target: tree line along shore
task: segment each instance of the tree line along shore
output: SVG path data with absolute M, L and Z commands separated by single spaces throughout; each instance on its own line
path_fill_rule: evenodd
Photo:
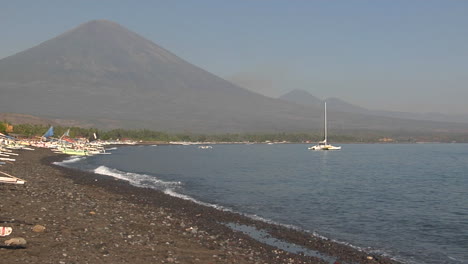
M 322 139 L 322 132 L 318 130 L 314 132 L 267 132 L 245 133 L 205 134 L 192 133 L 188 132 L 182 133 L 173 133 L 157 131 L 146 129 L 124 129 L 102 130 L 94 128 L 54 126 L 56 135 L 60 135 L 69 130 L 69 137 L 76 137 L 93 139 L 96 135 L 102 140 L 109 140 L 130 139 L 142 142 L 169 142 L 173 141 L 182 142 L 257 142 L 257 143 L 270 142 L 307 143 L 316 142 Z M 396 132 L 372 131 L 338 131 L 329 135 L 330 141 L 344 143 L 408 143 L 429 142 L 452 143 L 468 143 L 468 134 L 464 133 L 442 133 L 408 132 L 400 131 Z M 16 137 L 23 138 L 30 138 L 39 137 L 45 133 L 50 125 L 22 124 L 13 125 L 6 121 L 0 123 L 0 133 L 9 134 Z

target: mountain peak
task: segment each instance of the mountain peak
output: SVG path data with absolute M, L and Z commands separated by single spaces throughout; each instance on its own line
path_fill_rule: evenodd
M 301 89 L 295 89 L 293 90 L 292 90 L 284 95 L 282 96 L 291 95 L 302 95 L 311 96 L 311 92 L 310 94 L 308 91 Z
M 117 23 L 109 20 L 99 19 L 95 19 L 97 20 L 92 20 L 79 25 L 75 28 L 74 28 L 63 34 L 61 35 L 65 35 L 73 33 L 75 34 L 78 32 L 89 32 L 87 33 L 94 32 L 106 33 L 113 31 L 125 31 L 126 34 L 131 33 L 129 30 Z
M 86 82 L 90 80 L 117 78 L 124 79 L 123 85 L 127 85 L 139 75 L 138 79 L 154 78 L 154 71 L 162 66 L 173 67 L 183 64 L 183 60 L 149 40 L 112 21 L 106 20 L 91 20 L 76 27 L 56 37 L 15 55 L 0 61 L 0 77 L 6 80 L 19 77 L 26 82 L 31 82 L 39 79 L 43 80 L 52 78 L 64 81 L 78 78 Z M 23 72 L 23 76 L 15 76 L 19 71 Z
M 58 36 L 57 38 L 61 38 L 68 37 L 71 35 L 78 35 L 81 37 L 92 38 L 108 38 L 113 36 L 121 38 L 130 36 L 135 37 L 142 39 L 147 40 L 140 36 L 117 23 L 109 20 L 104 20 L 92 20 L 84 23 Z M 106 39 L 108 45 L 113 45 L 111 41 L 116 39 Z
M 92 26 L 101 25 L 111 25 L 115 26 L 115 25 L 119 26 L 121 25 L 113 21 L 104 19 L 93 19 L 95 20 L 91 20 L 82 24 L 81 25 L 81 26 L 88 25 Z
M 295 89 L 279 97 L 279 99 L 285 100 L 291 102 L 298 104 L 317 107 L 321 105 L 322 104 L 322 100 L 314 96 L 307 91 L 300 89 Z

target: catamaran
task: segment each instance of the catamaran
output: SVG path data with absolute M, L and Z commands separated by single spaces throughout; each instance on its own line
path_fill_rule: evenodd
M 326 101 L 324 104 L 324 140 L 319 142 L 318 143 L 317 145 L 309 147 L 308 149 L 311 150 L 341 150 L 341 146 L 333 146 L 327 143 L 327 114 Z

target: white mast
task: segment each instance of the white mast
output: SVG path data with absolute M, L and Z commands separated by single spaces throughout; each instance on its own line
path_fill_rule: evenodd
M 326 102 L 324 102 L 324 107 L 325 105 L 324 110 L 325 108 L 324 113 L 324 137 L 325 135 L 324 143 L 327 144 L 327 113 Z

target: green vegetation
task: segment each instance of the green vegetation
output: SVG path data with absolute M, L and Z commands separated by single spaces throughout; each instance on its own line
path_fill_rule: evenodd
M 7 123 L 5 122 L 0 122 L 0 133 L 6 133 L 7 125 Z
M 6 134 L 12 131 L 13 127 L 9 122 L 5 121 L 1 122 L 0 123 L 0 133 Z
M 105 140 L 114 139 L 129 139 L 147 141 L 160 141 L 164 142 L 175 141 L 224 142 L 241 142 L 245 141 L 254 142 L 263 142 L 267 141 L 278 142 L 282 141 L 295 142 L 301 142 L 311 140 L 316 141 L 320 139 L 320 135 L 301 133 L 264 133 L 226 134 L 220 134 L 210 135 L 186 133 L 171 134 L 163 132 L 149 130 L 147 129 L 134 130 L 116 129 L 108 131 L 103 131 L 93 128 L 87 128 L 73 127 L 69 128 L 58 126 L 54 127 L 55 136 L 59 137 L 70 128 L 70 137 L 78 137 L 93 138 L 95 132 L 99 139 Z M 14 127 L 14 134 L 23 137 L 39 137 L 45 133 L 50 126 L 41 125 L 21 124 Z
M 99 130 L 95 128 L 66 127 L 54 126 L 55 137 L 59 137 L 69 129 L 71 138 L 80 137 L 94 139 L 94 133 L 100 139 L 105 140 L 130 139 L 140 141 L 162 142 L 179 141 L 204 142 L 292 142 L 298 143 L 303 142 L 316 142 L 322 139 L 323 135 L 320 133 L 248 133 L 214 134 L 210 135 L 204 134 L 182 133 L 173 134 L 145 129 L 134 130 L 116 129 L 108 131 Z M 333 142 L 346 143 L 372 143 L 376 142 L 389 143 L 395 142 L 402 143 L 427 142 L 468 142 L 468 135 L 463 133 L 457 134 L 427 134 L 418 132 L 401 132 L 397 133 L 372 131 L 341 131 L 341 133 L 328 135 Z M 22 124 L 14 126 L 13 133 L 10 134 L 28 138 L 39 137 L 46 132 L 49 126 L 41 125 Z M 5 133 L 8 127 L 8 122 L 0 122 L 0 132 Z

